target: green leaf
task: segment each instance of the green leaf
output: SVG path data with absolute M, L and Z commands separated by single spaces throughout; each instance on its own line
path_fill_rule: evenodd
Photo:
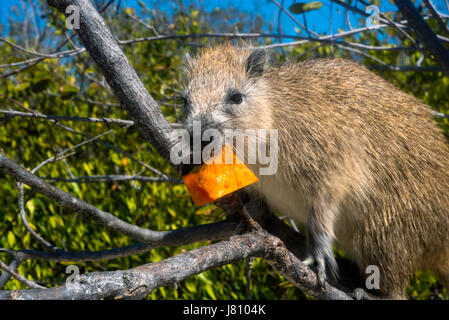
M 44 90 L 51 84 L 52 80 L 50 77 L 44 77 L 46 78 L 42 78 L 33 80 L 33 84 L 31 86 L 32 91 L 36 93 L 42 92 Z
M 32 214 L 33 216 L 35 209 L 35 205 L 33 199 L 29 201 L 28 201 L 25 206 L 29 211 L 31 216 Z
M 207 284 L 205 288 L 206 290 L 206 291 L 212 299 L 217 300 L 217 299 L 211 285 Z
M 135 202 L 134 199 L 130 198 L 127 198 L 126 201 L 127 206 L 130 212 L 134 212 L 135 211 L 137 207 Z
M 16 90 L 20 91 L 25 90 L 29 88 L 31 84 L 30 82 L 25 82 L 20 84 L 16 86 L 15 85 L 15 90 Z
M 197 290 L 196 284 L 192 281 L 186 280 L 185 283 L 186 288 L 191 292 L 195 293 Z
M 305 12 L 319 9 L 324 5 L 319 1 L 311 1 L 313 2 L 303 3 L 295 3 L 289 7 L 289 9 L 292 13 L 297 14 L 305 13 Z
M 12 248 L 14 246 L 15 242 L 15 236 L 12 231 L 9 231 L 7 236 L 8 246 Z
M 170 214 L 172 217 L 176 217 L 176 211 L 169 207 L 167 209 Z
M 61 98 L 63 99 L 67 99 L 72 97 L 76 95 L 78 92 L 79 91 L 77 87 L 72 85 L 64 85 L 61 89 Z
M 50 217 L 48 221 L 49 221 L 49 223 L 52 228 L 56 228 L 58 220 L 57 217 L 53 216 L 51 217 Z
M 106 231 L 104 231 L 101 233 L 104 239 L 107 243 L 110 243 L 111 241 L 109 236 Z

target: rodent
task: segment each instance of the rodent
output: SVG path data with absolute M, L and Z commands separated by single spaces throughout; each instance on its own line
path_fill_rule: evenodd
M 390 298 L 406 298 L 405 290 L 411 278 L 417 270 L 431 270 L 449 291 L 449 143 L 434 120 L 431 109 L 414 97 L 405 93 L 363 66 L 343 59 L 319 59 L 273 66 L 268 63 L 267 54 L 263 49 L 248 50 L 225 44 L 203 50 L 197 57 L 188 59 L 186 71 L 187 83 L 185 94 L 185 126 L 190 127 L 193 120 L 202 120 L 203 128 L 240 129 L 274 128 L 278 130 L 278 171 L 273 175 L 259 176 L 260 181 L 248 188 L 253 195 L 263 198 L 274 212 L 292 217 L 306 226 L 309 253 L 321 283 L 338 272 L 332 248 L 336 243 L 363 271 L 369 265 L 378 265 L 380 273 L 379 295 Z

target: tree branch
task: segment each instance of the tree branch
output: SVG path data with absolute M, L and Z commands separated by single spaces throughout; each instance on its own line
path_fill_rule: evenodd
M 121 119 L 113 118 L 102 118 L 90 117 L 68 116 L 60 116 L 47 114 L 33 113 L 22 112 L 13 110 L 0 110 L 0 114 L 5 114 L 12 117 L 18 116 L 19 117 L 27 117 L 41 119 L 59 121 L 85 122 L 100 123 L 111 124 L 115 124 L 122 125 L 128 127 L 134 125 L 134 121 L 130 120 Z M 171 128 L 180 128 L 182 124 L 178 123 L 170 123 Z M 85 102 L 89 103 L 102 105 L 103 104 L 90 100 Z
M 158 262 L 123 271 L 89 273 L 81 276 L 79 286 L 62 286 L 43 290 L 35 289 L 16 291 L 6 291 L 0 292 L 0 299 L 119 299 L 145 296 L 157 287 L 176 285 L 187 278 L 207 270 L 246 259 L 253 256 L 265 258 L 296 285 L 307 291 L 312 297 L 324 299 L 343 300 L 348 300 L 352 299 L 349 295 L 327 284 L 324 291 L 320 289 L 314 272 L 288 251 L 279 239 L 260 229 L 240 236 L 234 236 L 229 240 L 196 249 Z
M 170 158 L 171 134 L 173 130 L 163 115 L 158 104 L 148 92 L 135 71 L 128 61 L 117 42 L 108 29 L 103 19 L 89 0 L 47 0 L 48 4 L 58 9 L 60 12 L 65 13 L 67 6 L 72 5 L 76 6 L 79 10 L 80 24 L 80 28 L 77 33 L 85 47 L 102 72 L 115 95 L 134 121 L 146 140 L 150 141 L 157 151 L 166 161 L 172 165 Z
M 440 15 L 437 10 L 434 6 L 431 0 L 423 0 L 424 3 L 432 15 L 445 33 L 449 35 L 449 29 L 446 23 L 441 19 Z
M 234 232 L 235 228 L 235 224 L 219 223 L 189 227 L 172 231 L 161 232 L 142 228 L 128 223 L 116 217 L 110 213 L 102 211 L 94 206 L 63 191 L 46 182 L 40 178 L 32 174 L 15 163 L 0 152 L 0 168 L 10 175 L 17 181 L 25 184 L 37 191 L 56 201 L 61 206 L 78 212 L 113 230 L 120 232 L 138 241 L 154 245 L 161 245 L 174 246 L 207 240 L 220 240 L 226 238 Z
M 65 178 L 40 177 L 50 183 L 58 182 L 91 183 L 117 182 L 139 181 L 142 182 L 169 182 L 173 184 L 183 184 L 183 180 L 169 180 L 165 178 L 161 177 L 148 176 L 130 175 L 105 175 L 99 176 L 94 175 L 90 176 L 84 176 Z
M 441 66 L 442 69 L 446 76 L 449 76 L 449 51 L 445 48 L 441 42 L 437 37 L 433 31 L 424 20 L 414 5 L 410 0 L 394 0 L 396 5 L 402 14 L 407 20 L 409 25 L 413 28 L 421 42 L 429 49 L 435 57 Z
M 45 290 L 46 288 L 35 283 L 34 282 L 27 279 L 19 274 L 11 268 L 4 263 L 4 262 L 0 260 L 0 269 L 2 269 L 6 272 L 11 275 L 18 280 L 26 285 L 31 288 L 39 289 L 43 289 Z M 1 298 L 1 292 L 0 294 L 0 300 Z

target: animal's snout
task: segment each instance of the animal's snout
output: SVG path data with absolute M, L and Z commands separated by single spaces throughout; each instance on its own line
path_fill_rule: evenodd
M 213 122 L 212 115 L 209 113 L 205 113 L 203 114 L 198 114 L 192 117 L 192 119 L 188 122 L 187 126 L 187 130 L 188 130 L 191 136 L 195 133 L 199 131 L 202 132 L 207 129 L 213 127 Z
M 185 175 L 191 172 L 195 167 L 204 163 L 204 160 L 202 156 L 203 150 L 211 141 L 203 141 L 203 132 L 210 127 L 211 123 L 211 117 L 208 115 L 204 115 L 197 118 L 197 120 L 194 119 L 187 128 L 189 136 L 188 146 L 189 154 L 187 163 L 181 165 L 181 174 Z

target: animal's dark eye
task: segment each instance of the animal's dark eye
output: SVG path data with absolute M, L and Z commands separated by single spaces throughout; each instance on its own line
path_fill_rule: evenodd
M 242 94 L 238 92 L 234 92 L 234 94 L 233 92 L 229 98 L 230 103 L 234 104 L 238 104 L 242 103 L 243 99 L 243 98 Z

